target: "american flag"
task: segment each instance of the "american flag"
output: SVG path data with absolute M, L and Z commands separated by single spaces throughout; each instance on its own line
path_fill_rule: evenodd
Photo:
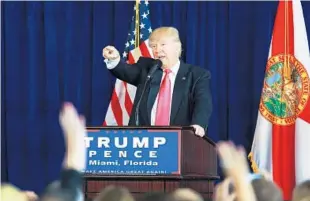
M 137 62 L 140 56 L 147 57 L 153 57 L 148 45 L 148 39 L 152 31 L 150 19 L 150 15 L 149 2 L 146 0 L 137 1 L 134 7 L 134 16 L 133 16 L 127 40 L 125 44 L 125 49 L 121 56 L 127 63 L 132 64 Z M 108 126 L 112 125 L 123 126 L 128 125 L 129 119 L 131 112 L 136 91 L 136 87 L 117 79 L 115 85 L 112 96 L 106 115 L 103 125 Z

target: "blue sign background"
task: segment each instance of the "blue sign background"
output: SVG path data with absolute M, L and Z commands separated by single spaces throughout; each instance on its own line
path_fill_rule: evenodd
M 105 129 L 101 130 L 88 131 L 88 137 L 93 137 L 93 141 L 90 141 L 90 146 L 87 150 L 87 163 L 85 173 L 106 174 L 115 174 L 126 175 L 130 174 L 137 175 L 178 174 L 179 170 L 179 146 L 178 144 L 180 136 L 178 131 L 166 131 L 130 130 L 108 130 Z M 149 142 L 149 148 L 133 148 L 133 138 L 139 138 L 139 142 L 144 138 L 148 138 Z M 98 147 L 98 137 L 106 137 L 110 139 L 109 148 L 103 147 Z M 159 148 L 154 148 L 154 139 L 159 137 L 165 138 L 166 142 L 164 145 L 159 145 Z M 122 146 L 124 137 L 127 138 L 128 145 L 124 148 L 120 148 L 116 147 L 114 142 L 116 138 L 120 138 L 119 142 Z M 119 156 L 119 151 L 127 151 L 127 158 L 119 157 Z M 157 158 L 152 158 L 148 155 L 150 151 L 156 151 Z M 141 151 L 143 152 L 138 154 L 143 156 L 138 158 L 134 156 L 134 151 Z M 110 153 L 111 157 L 104 157 L 104 151 L 111 151 Z M 96 151 L 96 155 L 89 156 L 90 151 Z

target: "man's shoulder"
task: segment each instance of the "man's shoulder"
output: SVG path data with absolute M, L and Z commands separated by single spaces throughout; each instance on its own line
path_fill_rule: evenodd
M 149 57 L 142 57 L 142 56 L 138 59 L 137 64 L 143 65 L 147 65 L 147 66 L 152 64 L 154 61 L 154 59 Z
M 185 63 L 192 73 L 195 78 L 196 76 L 196 78 L 204 76 L 210 78 L 211 76 L 211 75 L 210 71 L 206 69 L 196 65 L 190 64 Z

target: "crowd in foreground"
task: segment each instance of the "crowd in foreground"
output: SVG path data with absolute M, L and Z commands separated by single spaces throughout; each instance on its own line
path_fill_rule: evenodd
M 60 124 L 62 128 L 67 150 L 63 163 L 63 169 L 61 173 L 61 177 L 56 181 L 47 186 L 43 193 L 39 196 L 30 191 L 22 191 L 10 184 L 1 184 L 1 201 L 84 201 L 84 195 L 82 190 L 83 182 L 82 171 L 85 167 L 86 155 L 86 150 L 84 144 L 84 138 L 87 134 L 85 124 L 85 118 L 78 113 L 74 106 L 70 103 L 65 103 L 60 113 L 59 118 Z M 217 185 L 213 197 L 212 201 L 284 201 L 281 190 L 271 179 L 267 172 L 262 172 L 254 177 L 250 173 L 245 152 L 242 147 L 236 147 L 232 142 L 219 142 L 217 145 L 218 154 L 220 159 L 221 165 L 226 177 L 222 182 Z M 201 195 L 191 189 L 181 188 L 169 193 L 161 192 L 151 192 L 146 194 L 137 200 L 132 195 L 129 190 L 123 187 L 113 186 L 108 186 L 101 191 L 92 201 L 204 201 Z M 310 179 L 296 186 L 293 193 L 292 201 L 310 201 Z

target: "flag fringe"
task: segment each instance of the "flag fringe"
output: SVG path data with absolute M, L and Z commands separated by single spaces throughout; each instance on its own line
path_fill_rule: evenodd
M 251 167 L 254 173 L 259 173 L 260 172 L 257 164 L 253 158 L 253 154 L 251 151 L 249 155 L 248 154 L 248 159 L 249 159 L 251 163 Z

